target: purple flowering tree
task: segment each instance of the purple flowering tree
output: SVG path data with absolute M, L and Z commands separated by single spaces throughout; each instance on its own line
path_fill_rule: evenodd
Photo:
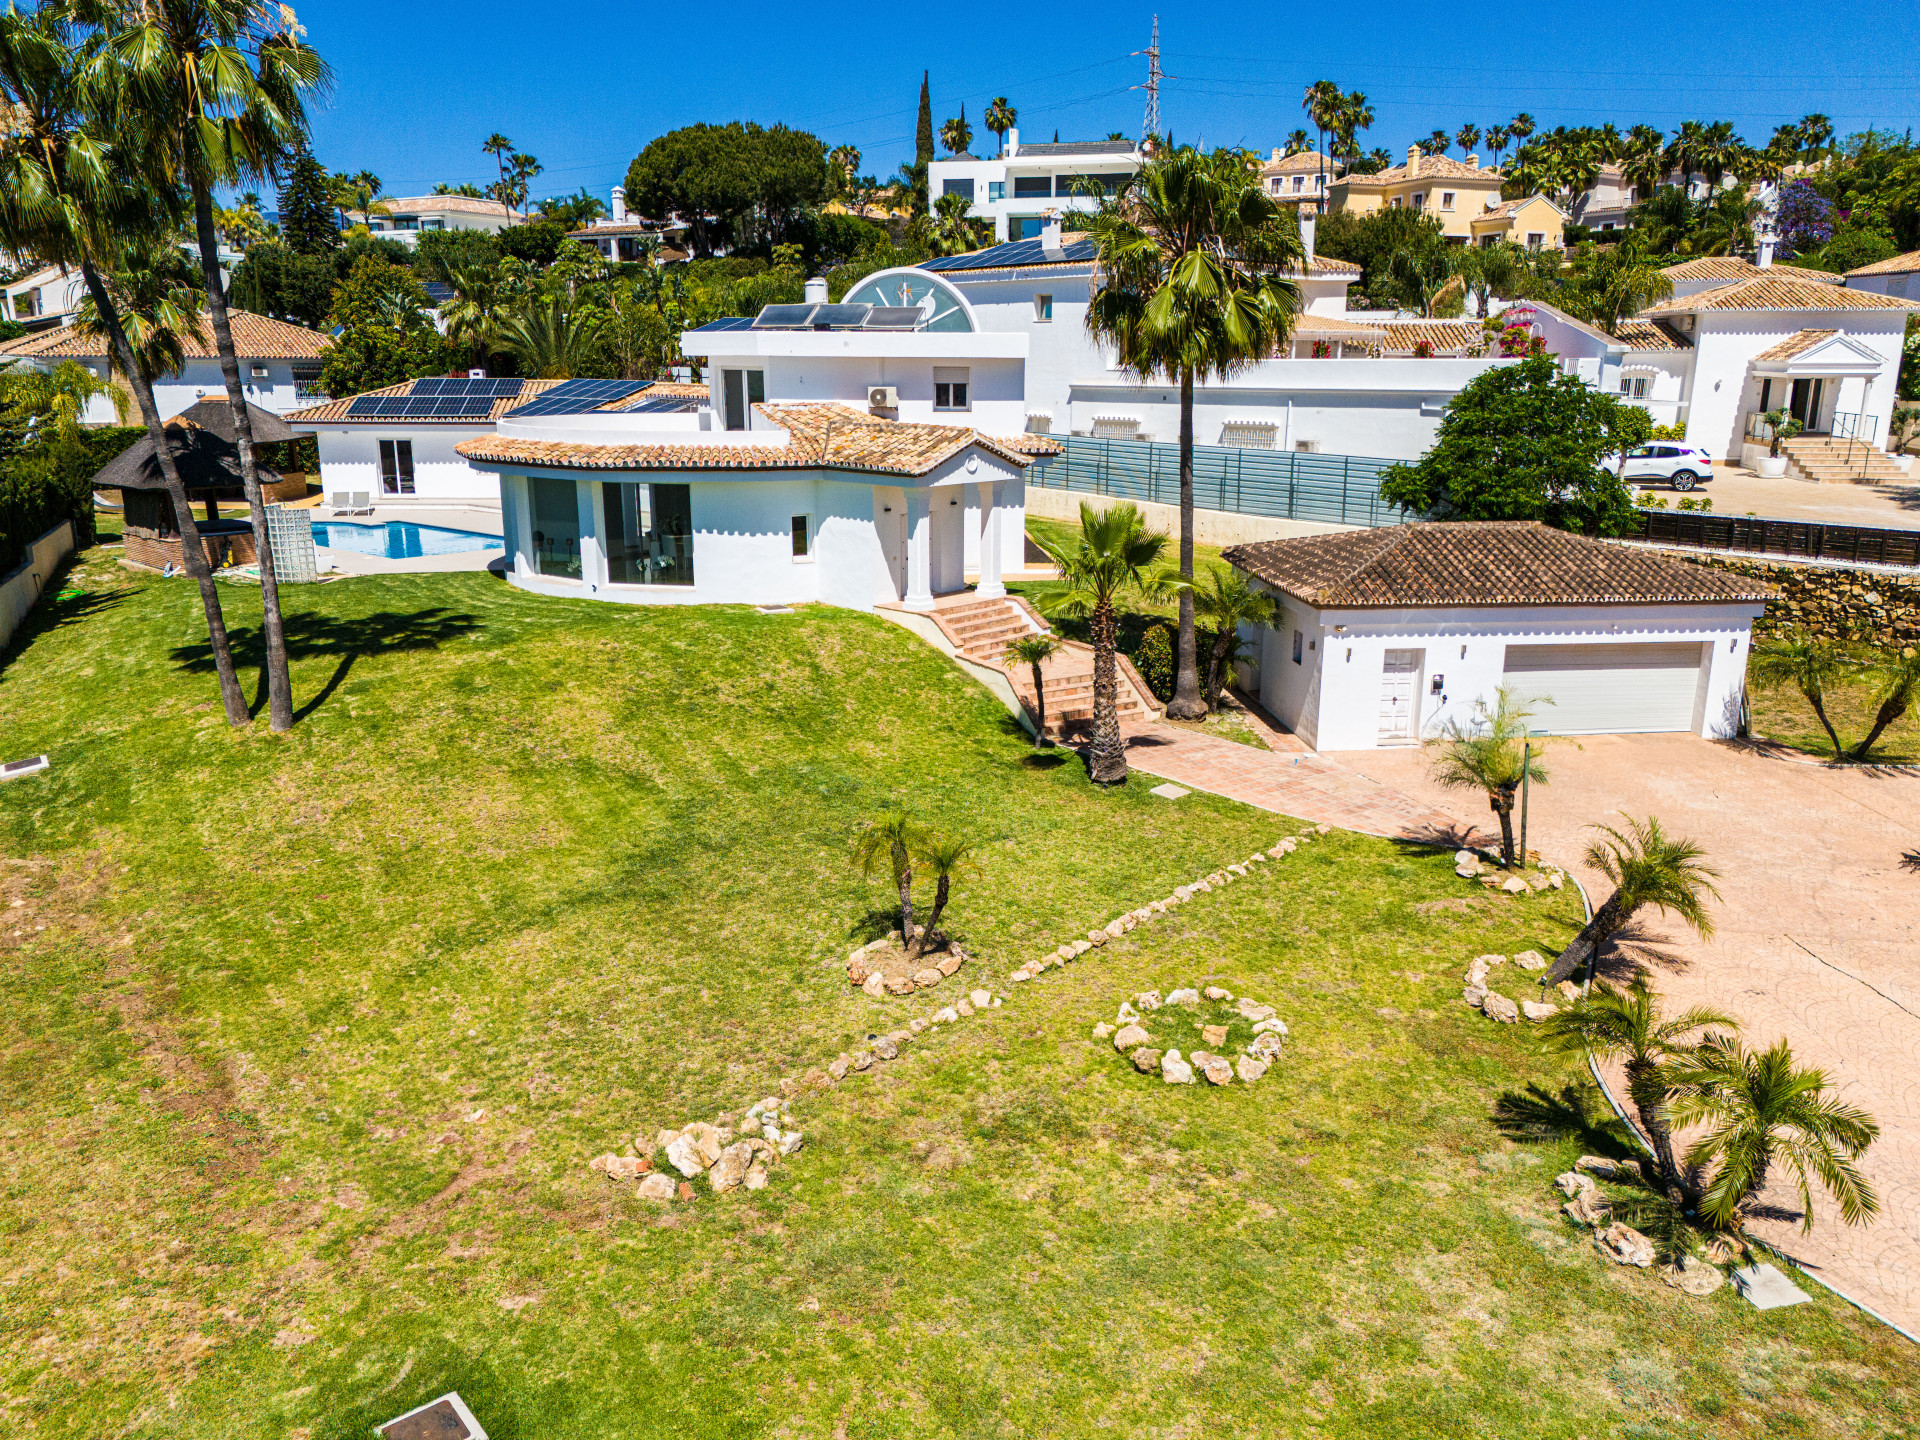
M 1832 238 L 1835 226 L 1833 205 L 1804 180 L 1796 180 L 1782 189 L 1776 209 L 1775 224 L 1779 239 L 1779 258 L 1786 259 L 1820 248 Z

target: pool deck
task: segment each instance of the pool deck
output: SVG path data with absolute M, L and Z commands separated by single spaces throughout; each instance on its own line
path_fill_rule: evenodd
M 334 572 L 342 576 L 469 571 L 485 570 L 502 559 L 501 551 L 478 551 L 400 559 L 391 559 L 317 546 L 317 553 L 323 567 L 331 560 Z M 340 522 L 376 525 L 395 520 L 497 536 L 502 534 L 501 511 L 496 507 L 376 503 L 372 514 L 340 514 Z M 324 523 L 335 518 L 329 504 L 314 509 L 314 520 Z

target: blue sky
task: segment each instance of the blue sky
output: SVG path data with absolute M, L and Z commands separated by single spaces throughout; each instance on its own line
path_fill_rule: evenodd
M 883 177 L 910 156 L 920 71 L 930 69 L 936 126 L 964 103 L 980 149 L 991 142 L 978 120 L 989 96 L 1009 95 L 1027 140 L 1140 133 L 1146 46 L 1154 6 L 880 6 L 821 0 L 803 6 L 502 3 L 498 0 L 306 0 L 298 16 L 335 71 L 336 90 L 315 112 L 315 151 L 330 169 L 375 171 L 391 194 L 423 193 L 437 181 L 486 183 L 495 172 L 479 143 L 497 129 L 545 164 L 535 197 L 585 187 L 603 196 L 650 137 L 692 121 L 783 121 L 862 150 L 865 170 Z M 1775 124 L 1820 110 L 1841 130 L 1920 127 L 1920 8 L 1906 0 L 1785 7 L 1707 3 L 1461 6 L 1398 3 L 1264 7 L 1198 1 L 1160 8 L 1163 122 L 1179 140 L 1269 148 L 1304 123 L 1299 95 L 1316 78 L 1367 92 L 1378 116 L 1362 143 L 1398 152 L 1437 126 L 1490 125 L 1527 110 L 1539 125 L 1732 120 L 1749 141 L 1764 142 Z

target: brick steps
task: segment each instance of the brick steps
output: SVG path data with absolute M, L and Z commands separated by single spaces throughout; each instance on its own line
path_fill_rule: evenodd
M 1904 482 L 1910 477 L 1901 471 L 1887 453 L 1871 445 L 1825 437 L 1802 437 L 1782 441 L 1781 449 L 1788 461 L 1788 472 L 1798 478 L 1818 483 L 1847 483 Z
M 963 658 L 1006 672 L 1016 694 L 1031 716 L 1036 707 L 1030 666 L 1006 667 L 1003 662 L 1009 644 L 1022 636 L 1049 632 L 1043 621 L 1018 601 L 1008 598 L 969 601 L 936 609 L 930 616 Z M 1093 652 L 1088 646 L 1070 640 L 1042 666 L 1047 735 L 1055 739 L 1091 725 L 1093 710 Z M 1124 663 L 1118 667 L 1116 709 L 1121 722 L 1151 720 L 1159 708 L 1132 680 Z

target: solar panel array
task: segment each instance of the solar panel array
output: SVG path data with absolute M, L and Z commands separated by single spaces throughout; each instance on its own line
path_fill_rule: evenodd
M 508 412 L 508 418 L 518 419 L 536 416 L 583 413 L 597 409 L 611 401 L 624 399 L 652 383 L 634 380 L 576 379 L 566 381 L 543 392 Z
M 450 420 L 488 418 L 496 400 L 519 395 L 525 382 L 516 378 L 485 378 L 447 377 L 417 380 L 407 395 L 358 397 L 349 404 L 348 418 Z
M 752 329 L 815 330 L 913 330 L 925 317 L 916 306 L 879 306 L 861 303 L 834 304 L 786 304 L 766 306 L 750 324 Z
M 739 331 L 754 328 L 756 321 L 751 317 L 728 317 L 709 322 L 696 328 L 695 333 L 709 333 Z
M 612 411 L 624 414 L 657 413 L 690 413 L 705 407 L 706 402 L 700 398 L 669 394 L 654 397 L 643 391 L 639 396 L 611 407 Z
M 1092 240 L 1077 236 L 1063 237 L 1062 256 L 1057 259 L 1046 255 L 1043 241 L 1037 238 L 1006 243 L 968 254 L 931 259 L 921 262 L 919 268 L 935 272 L 950 272 L 1092 261 L 1096 256 L 1095 246 Z

